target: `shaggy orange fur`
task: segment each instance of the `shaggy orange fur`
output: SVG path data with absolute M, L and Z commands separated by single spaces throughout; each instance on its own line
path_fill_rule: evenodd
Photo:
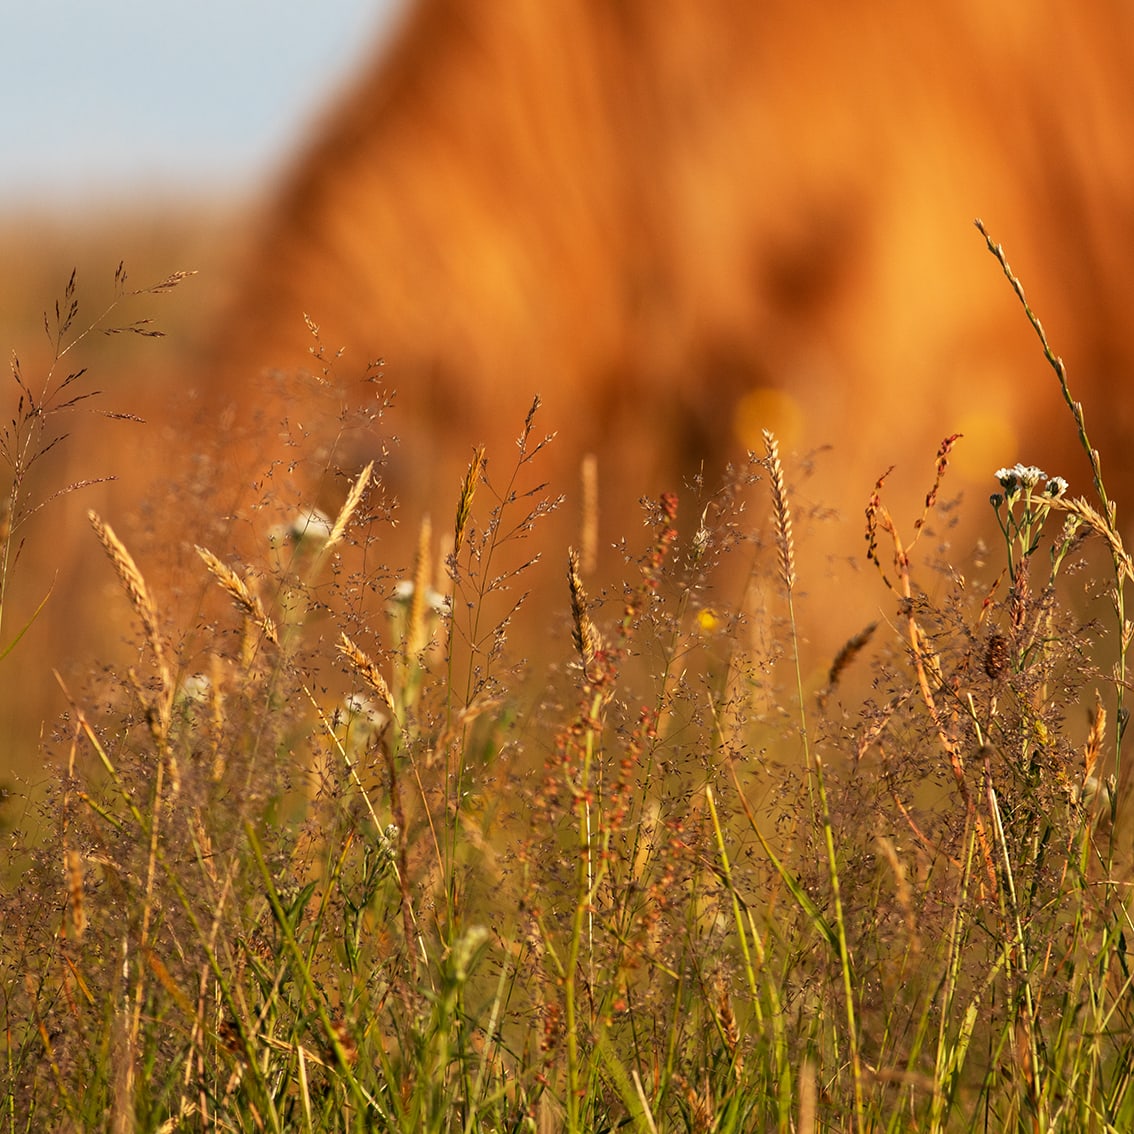
M 979 500 L 994 489 L 993 470 L 1021 459 L 1067 477 L 1073 493 L 1089 492 L 1088 470 L 1057 388 L 1013 295 L 970 221 L 980 215 L 1007 250 L 1071 375 L 1111 487 L 1121 502 L 1134 486 L 1131 304 L 1134 288 L 1134 9 L 1123 0 L 1078 5 L 978 0 L 933 4 L 711 0 L 665 5 L 648 0 L 507 3 L 419 0 L 396 37 L 321 124 L 265 210 L 227 313 L 188 380 L 199 392 L 206 437 L 166 421 L 160 461 L 215 444 L 224 494 L 201 507 L 213 519 L 250 502 L 251 470 L 267 459 L 292 460 L 278 427 L 260 430 L 261 449 L 245 440 L 256 415 L 334 438 L 337 396 L 280 392 L 265 371 L 312 366 L 304 311 L 319 325 L 350 404 L 375 405 L 377 385 L 362 381 L 369 359 L 386 359 L 383 384 L 397 390 L 396 410 L 335 458 L 350 470 L 377 453 L 389 432 L 401 437 L 383 471 L 411 533 L 421 511 L 448 518 L 474 445 L 485 441 L 495 475 L 510 466 L 513 440 L 535 392 L 546 401 L 537 429 L 559 432 L 540 468 L 556 489 L 574 493 L 580 458 L 597 453 L 603 543 L 635 532 L 637 497 L 677 488 L 703 465 L 710 479 L 771 427 L 779 435 L 794 492 L 791 455 L 831 443 L 806 494 L 841 511 L 849 526 L 812 547 L 850 557 L 859 552 L 862 509 L 877 474 L 897 463 L 891 496 L 915 507 L 928 482 L 940 438 L 961 431 L 950 482 Z M 866 621 L 816 569 L 801 564 L 802 585 L 836 598 L 822 604 L 825 644 L 842 642 Z M 549 578 L 562 594 L 566 544 L 578 541 L 570 508 L 547 553 Z M 224 550 L 225 532 L 180 525 L 176 538 Z M 317 497 L 315 478 L 298 477 L 294 501 Z M 268 491 L 283 500 L 291 489 L 280 471 Z M 71 635 L 69 608 L 57 631 Z
M 554 477 L 569 486 L 582 453 L 597 451 L 605 504 L 677 486 L 680 476 L 758 444 L 762 426 L 777 429 L 787 451 L 834 444 L 815 494 L 857 517 L 876 475 L 893 462 L 920 494 L 938 440 L 962 431 L 956 462 L 967 483 L 991 492 L 993 469 L 1023 459 L 1089 488 L 1073 427 L 1024 317 L 971 222 L 979 214 L 1006 248 L 1068 366 L 1103 454 L 1122 461 L 1134 418 L 1128 321 L 1134 273 L 1134 12 L 1120 0 L 1081 7 L 959 0 L 940 5 L 716 0 L 673 6 L 646 0 L 528 5 L 422 0 L 400 33 L 325 121 L 271 205 L 209 370 L 224 401 L 263 409 L 262 368 L 302 366 L 310 340 L 302 313 L 320 325 L 325 345 L 348 350 L 338 374 L 349 378 L 381 355 L 398 407 L 387 426 L 404 438 L 386 474 L 407 505 L 449 508 L 472 444 L 485 440 L 497 466 L 503 464 L 533 392 L 545 398 L 544 427 L 559 431 Z

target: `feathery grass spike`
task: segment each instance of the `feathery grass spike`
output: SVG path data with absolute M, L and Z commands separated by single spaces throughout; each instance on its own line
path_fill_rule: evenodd
M 767 454 L 767 465 L 771 481 L 777 545 L 780 561 L 781 579 L 789 592 L 794 589 L 796 578 L 793 533 L 790 505 L 787 494 L 778 441 L 770 430 L 762 430 Z
M 369 462 L 364 468 L 352 486 L 345 502 L 336 519 L 329 536 L 321 549 L 321 553 L 325 554 L 341 540 L 370 480 L 373 468 L 373 462 Z
M 248 586 L 235 571 L 228 567 L 209 550 L 197 545 L 196 550 L 210 571 L 235 602 L 260 628 L 266 637 L 275 645 L 279 646 L 279 638 L 274 622 L 267 616 L 260 598 L 252 592 Z
M 460 553 L 467 531 L 476 490 L 485 457 L 485 447 L 481 444 L 476 449 L 464 477 L 459 495 L 454 527 L 454 537 L 452 554 L 454 558 Z
M 158 668 L 164 692 L 171 689 L 171 677 L 159 628 L 157 610 L 141 573 L 129 552 L 110 526 L 94 510 L 88 510 L 88 519 L 112 563 L 143 626 L 148 644 Z

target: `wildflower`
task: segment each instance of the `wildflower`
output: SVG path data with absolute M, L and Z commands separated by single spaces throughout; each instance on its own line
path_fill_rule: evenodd
M 1013 494 L 1020 488 L 1031 489 L 1047 478 L 1046 473 L 1042 470 L 1035 466 L 1025 466 L 1020 462 L 1010 468 L 999 468 L 994 475 L 1009 496 Z
M 388 714 L 376 705 L 365 695 L 357 693 L 352 693 L 345 698 L 341 710 L 352 723 L 364 724 L 378 731 L 384 728 L 389 719 Z
M 184 677 L 178 687 L 175 700 L 179 704 L 203 704 L 208 702 L 213 684 L 207 674 L 197 673 Z
M 399 582 L 395 588 L 391 604 L 393 608 L 408 608 L 412 601 L 415 591 L 414 581 L 406 579 Z M 448 612 L 450 600 L 447 596 L 430 587 L 425 592 L 426 605 L 437 615 L 443 615 Z
M 1051 509 L 1051 502 L 1065 495 L 1069 483 L 1059 475 L 1050 477 L 1038 467 L 1018 464 L 1000 468 L 994 474 L 1003 491 L 991 494 L 990 501 L 1007 544 L 1009 575 L 1015 584 L 1018 569 L 1028 561 L 1038 546 L 1040 535 Z M 1065 525 L 1062 538 L 1052 549 L 1052 571 L 1057 572 L 1074 534 L 1074 528 Z M 1003 514 L 1001 509 L 1006 503 L 1008 508 Z
M 709 636 L 715 633 L 722 624 L 722 619 L 714 609 L 706 607 L 697 612 L 694 619 L 697 629 L 702 635 Z
M 303 510 L 288 523 L 277 525 L 270 530 L 269 543 L 274 549 L 287 544 L 318 547 L 327 541 L 332 531 L 332 522 L 320 509 L 312 507 Z
M 343 730 L 342 739 L 346 753 L 356 758 L 369 749 L 384 733 L 390 722 L 389 714 L 363 694 L 353 693 L 346 697 L 335 715 L 336 722 Z

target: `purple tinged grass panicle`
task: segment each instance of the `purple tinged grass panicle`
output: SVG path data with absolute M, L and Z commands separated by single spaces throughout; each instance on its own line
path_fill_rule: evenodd
M 64 863 L 68 894 L 68 907 L 72 934 L 76 940 L 81 939 L 85 933 L 88 923 L 84 898 L 83 859 L 80 851 L 69 846 L 64 853 Z
M 847 640 L 837 653 L 829 669 L 826 686 L 821 697 L 826 698 L 835 690 L 845 672 L 869 643 L 879 624 L 875 621 L 870 623 L 861 631 Z

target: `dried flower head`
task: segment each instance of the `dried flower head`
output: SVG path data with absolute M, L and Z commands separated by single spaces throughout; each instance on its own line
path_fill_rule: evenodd
M 1047 473 L 1035 466 L 1025 466 L 1021 462 L 1011 467 L 998 469 L 994 475 L 1009 497 L 1021 489 L 1031 489 L 1035 487 L 1042 481 L 1047 480 Z

